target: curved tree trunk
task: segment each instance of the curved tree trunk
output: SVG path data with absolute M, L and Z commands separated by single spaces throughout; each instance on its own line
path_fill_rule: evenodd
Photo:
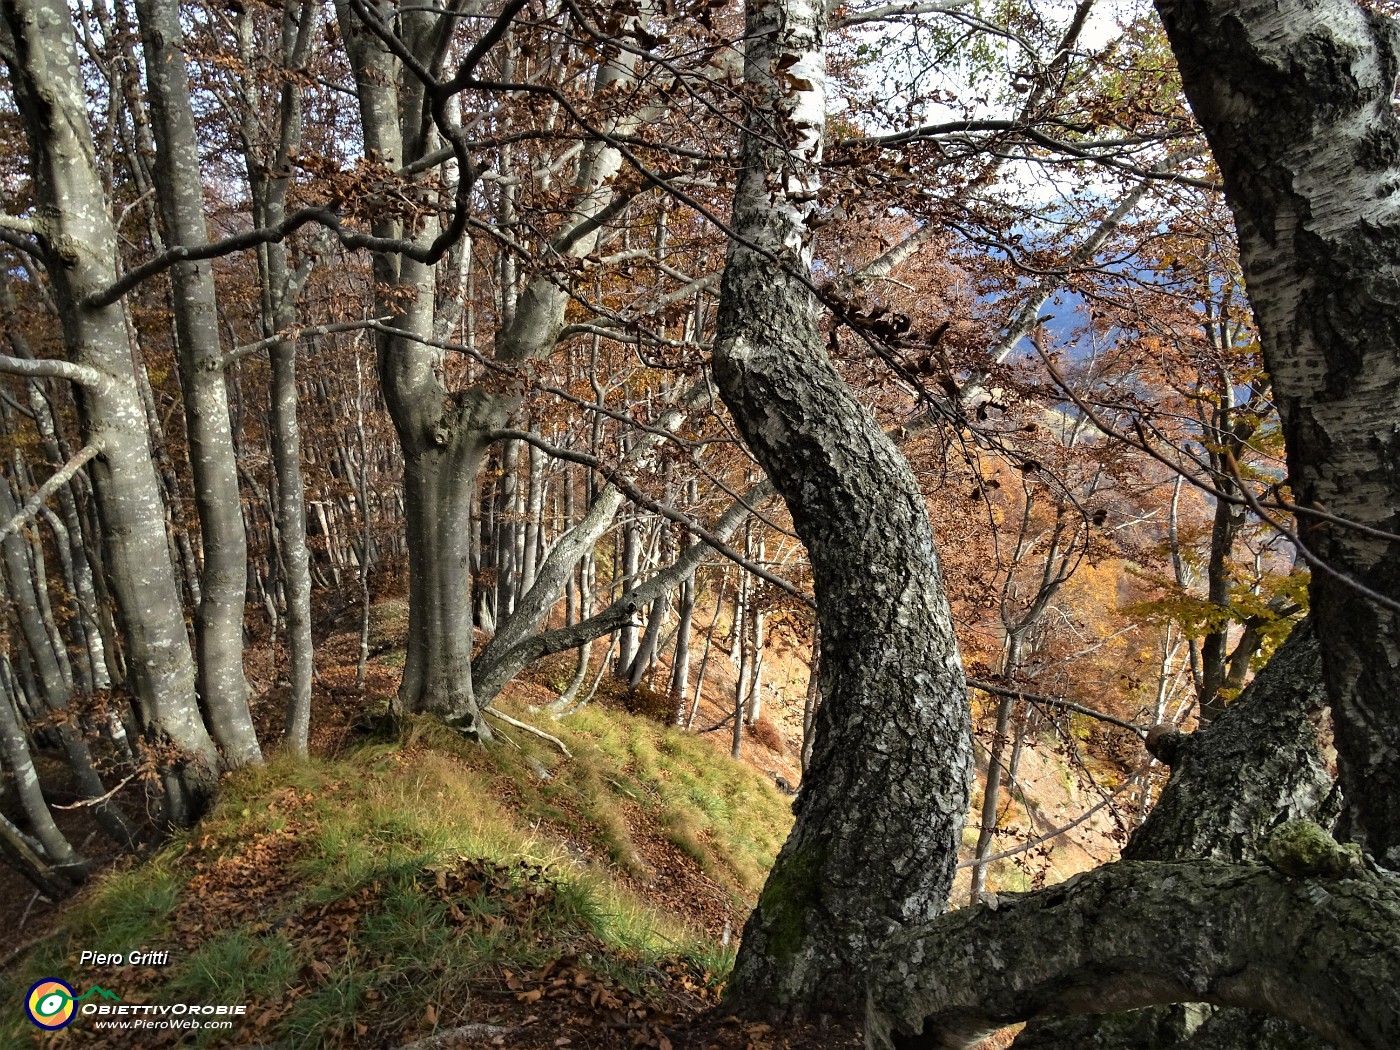
M 1399 64 L 1395 22 L 1345 0 L 1158 0 L 1193 110 L 1210 140 L 1236 220 L 1246 281 L 1287 443 L 1289 483 L 1312 570 L 1312 602 L 1333 712 L 1349 833 L 1388 867 L 1400 869 L 1400 612 L 1400 571 L 1400 473 L 1393 468 L 1400 454 L 1400 295 L 1394 278 L 1400 263 L 1400 198 L 1394 189 L 1400 174 L 1400 122 L 1392 103 Z M 1358 582 L 1383 599 L 1362 596 Z
M 908 464 L 843 383 L 823 350 L 809 279 L 809 216 L 825 118 L 824 5 L 803 0 L 750 0 L 747 13 L 745 77 L 755 99 L 735 202 L 714 353 L 714 375 L 746 441 L 783 496 L 812 562 L 822 638 L 822 698 L 814 753 L 794 808 L 798 817 L 745 931 L 729 995 L 747 1009 L 783 1014 L 848 1013 L 856 1007 L 851 990 L 863 985 L 873 948 L 898 927 L 926 921 L 945 909 L 969 796 L 970 720 L 964 683 L 925 502 Z

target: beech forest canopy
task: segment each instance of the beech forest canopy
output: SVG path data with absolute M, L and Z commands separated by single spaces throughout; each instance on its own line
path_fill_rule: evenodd
M 916 0 L 824 6 L 804 0 L 447 0 L 226 0 L 3 0 L 0 4 L 0 374 L 0 524 L 6 645 L 0 659 L 0 856 L 52 899 L 71 893 L 96 867 L 53 804 L 74 801 L 124 851 L 200 819 L 223 773 L 280 750 L 308 757 L 324 718 L 433 716 L 491 747 L 497 700 L 542 663 L 560 670 L 548 713 L 564 718 L 615 677 L 664 719 L 692 731 L 713 646 L 733 665 L 733 752 L 775 704 L 801 710 L 804 774 L 795 827 L 745 935 L 734 1000 L 801 1015 L 836 1005 L 892 935 L 949 937 L 936 916 L 1000 888 L 1039 886 L 1038 846 L 1004 831 L 1024 746 L 1048 740 L 1097 786 L 1090 807 L 1121 842 L 1149 815 L 1191 733 L 1225 720 L 1301 620 L 1323 653 L 1302 659 L 1311 703 L 1336 709 L 1345 814 L 1336 834 L 1383 868 L 1399 861 L 1388 682 L 1396 610 L 1390 461 L 1396 384 L 1357 340 L 1392 331 L 1386 179 L 1395 55 L 1386 15 L 1327 0 L 1361 87 L 1337 88 L 1324 61 L 1292 69 L 1253 34 L 1265 15 L 1220 4 Z M 1331 827 L 1340 807 L 1324 765 L 1299 761 L 1312 786 L 1252 818 L 1249 848 L 1140 846 L 1139 861 L 1257 861 L 1253 837 L 1290 815 Z M 391 697 L 365 689 L 374 607 L 407 601 L 402 675 Z M 1321 163 L 1323 131 L 1345 121 L 1378 156 Z M 331 686 L 323 641 L 357 631 L 358 669 Z M 1310 193 L 1306 237 L 1280 218 L 1287 171 Z M 922 1015 L 880 1021 L 898 1034 L 966 1007 L 917 997 Z M 799 652 L 811 679 L 776 680 L 764 653 Z M 980 987 L 987 1029 L 1018 1019 Z M 1200 868 L 1202 901 L 1234 891 Z M 1254 993 L 1209 998 L 1219 1006 L 1265 1006 Z M 1258 61 L 1231 81 L 1232 46 Z M 1381 233 L 1354 247 L 1372 209 Z

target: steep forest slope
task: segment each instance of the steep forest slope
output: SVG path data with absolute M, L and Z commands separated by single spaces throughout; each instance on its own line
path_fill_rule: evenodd
M 329 665 L 316 692 L 317 758 L 307 766 L 285 759 L 230 774 L 212 815 L 147 858 L 120 863 L 59 913 L 22 913 L 29 942 L 4 962 L 11 984 L 19 989 L 59 974 L 81 995 L 99 986 L 129 1005 L 187 1002 L 246 1006 L 231 1031 L 99 1029 L 91 1014 L 60 1034 L 43 1035 L 15 1012 L 0 1031 L 3 1045 L 164 1046 L 169 1045 L 467 1047 L 856 1046 L 849 1031 L 800 1028 L 780 1033 L 734 1020 L 716 1009 L 744 921 L 791 823 L 790 792 L 798 777 L 804 668 L 795 655 L 776 647 L 769 657 L 777 687 L 762 726 L 746 729 L 740 762 L 729 757 L 732 666 L 722 659 L 688 733 L 670 725 L 663 697 L 604 684 L 592 703 L 558 723 L 532 708 L 553 698 L 569 668 L 547 664 L 515 685 L 503 711 L 558 736 L 558 744 L 502 723 L 490 748 L 470 741 L 430 719 L 413 718 L 395 728 L 356 715 L 366 704 L 336 684 L 354 672 L 353 658 Z M 1092 805 L 1085 783 L 1043 741 L 1026 747 L 1003 827 L 1009 843 L 1037 835 Z M 992 888 L 1023 889 L 1099 863 L 1114 851 L 1110 825 L 1092 819 L 1064 838 L 993 865 Z M 400 602 L 375 608 L 369 695 L 389 696 L 402 663 Z M 84 965 L 81 953 L 127 953 L 168 952 L 163 965 Z M 327 654 L 348 656 L 358 640 L 345 634 L 327 640 Z M 17 884 L 9 895 L 16 907 L 31 896 Z M 275 675 L 263 704 L 276 707 Z

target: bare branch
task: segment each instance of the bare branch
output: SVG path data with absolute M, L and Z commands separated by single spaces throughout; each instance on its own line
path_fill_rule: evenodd
M 534 726 L 504 714 L 493 707 L 486 708 L 486 713 L 509 725 L 542 738 L 556 745 L 567 758 L 573 756 L 565 744 L 558 738 Z
M 50 808 L 60 810 L 74 810 L 101 805 L 109 800 L 119 791 L 133 780 L 138 774 L 134 773 L 125 777 L 106 793 L 98 797 L 85 799 L 78 802 L 64 805 L 50 803 Z
M 107 377 L 92 367 L 56 359 L 29 359 L 0 355 L 0 372 L 35 378 L 48 377 L 64 379 L 97 390 L 103 389 L 108 382 Z
M 319 325 L 295 329 L 289 332 L 277 334 L 236 348 L 223 355 L 218 362 L 221 367 L 227 367 L 246 357 L 282 342 L 324 335 L 334 334 L 375 327 L 393 318 L 387 316 L 359 321 Z
M 539 448 L 551 456 L 585 465 L 596 471 L 609 483 L 614 485 L 634 502 L 680 525 L 718 553 L 739 565 L 749 572 L 791 595 L 810 607 L 815 608 L 815 600 L 794 584 L 770 572 L 732 548 L 720 537 L 694 519 L 649 497 L 618 471 L 589 454 L 556 446 L 530 431 L 508 429 L 491 432 L 491 440 L 520 440 Z
M 1090 717 L 1117 726 L 1133 733 L 1141 738 L 1146 738 L 1148 730 L 1116 717 L 1075 703 L 1061 698 L 1049 697 L 1020 690 L 1008 688 L 977 680 L 969 679 L 967 684 L 971 687 L 996 695 L 1022 699 L 1034 704 L 1053 707 Z
M 928 14 L 938 14 L 955 12 L 972 6 L 972 0 L 924 0 L 924 2 L 910 2 L 884 5 L 864 11 L 852 12 L 834 21 L 834 27 L 845 28 L 881 21 L 912 17 Z
M 45 499 L 63 485 L 72 479 L 84 466 L 101 452 L 101 442 L 94 441 L 83 448 L 39 487 L 30 499 L 10 520 L 0 527 L 0 539 L 5 538 L 22 526 L 39 512 Z

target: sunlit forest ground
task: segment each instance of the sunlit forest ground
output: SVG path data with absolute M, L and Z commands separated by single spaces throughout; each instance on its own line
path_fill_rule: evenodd
M 248 1005 L 233 1033 L 101 1032 L 88 1023 L 43 1036 L 17 1017 L 0 1034 L 4 1045 L 332 1047 L 690 1047 L 751 1048 L 859 1046 L 859 1033 L 825 1024 L 776 1028 L 727 1016 L 720 997 L 745 920 L 791 824 L 791 789 L 800 779 L 801 696 L 807 681 L 803 656 L 776 645 L 768 655 L 773 695 L 763 722 L 746 730 L 738 763 L 731 758 L 732 667 L 721 658 L 689 733 L 673 727 L 673 701 L 646 689 L 627 691 L 607 679 L 591 703 L 561 722 L 540 711 L 573 672 L 568 657 L 537 667 L 514 683 L 502 710 L 559 738 L 557 744 L 505 724 L 486 748 L 429 719 L 392 723 L 384 716 L 402 664 L 403 605 L 391 600 L 375 607 L 366 693 L 351 689 L 358 639 L 352 631 L 327 638 L 317 695 L 316 759 L 308 765 L 282 760 L 229 775 L 214 813 L 148 857 L 123 860 L 59 912 L 43 912 L 21 885 L 6 886 L 9 920 L 24 940 L 5 962 L 13 983 L 23 987 L 53 972 L 102 978 L 78 963 L 81 951 L 126 952 L 136 945 L 171 953 L 166 966 L 124 967 L 110 981 L 124 1002 L 212 1002 Z M 1007 849 L 1072 820 L 1102 795 L 1047 730 L 1026 747 L 999 825 Z M 1071 832 L 992 866 L 988 885 L 1001 892 L 1026 890 L 1110 859 L 1119 837 L 1106 809 Z M 261 707 L 276 717 L 276 668 L 269 668 Z

